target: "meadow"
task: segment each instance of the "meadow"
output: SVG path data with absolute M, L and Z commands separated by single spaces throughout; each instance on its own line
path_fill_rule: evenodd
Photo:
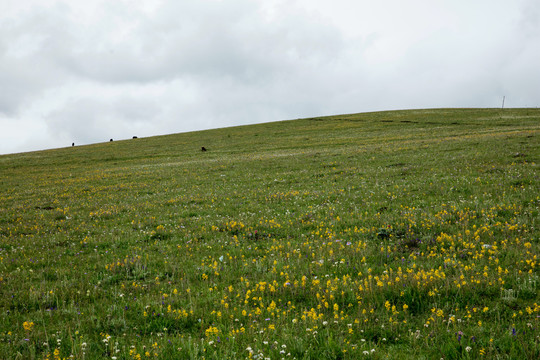
M 540 358 L 539 192 L 540 109 L 434 109 L 366 113 L 293 120 L 0 156 L 0 359 L 536 359 Z

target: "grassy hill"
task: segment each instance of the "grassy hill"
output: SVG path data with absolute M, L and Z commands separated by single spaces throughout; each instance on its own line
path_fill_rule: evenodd
M 539 206 L 540 110 L 534 109 L 437 109 L 368 113 L 304 119 L 0 156 L 0 357 L 4 359 L 103 359 L 191 358 L 234 359 L 447 358 L 494 358 L 535 359 L 540 357 Z

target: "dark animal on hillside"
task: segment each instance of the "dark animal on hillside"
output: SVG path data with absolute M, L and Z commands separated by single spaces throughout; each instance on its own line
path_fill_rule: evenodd
M 137 136 L 134 136 L 131 138 L 136 139 L 137 139 Z
M 208 150 L 203 146 L 202 148 L 201 146 L 201 151 L 205 152 L 206 151 Z
M 111 142 L 114 140 L 111 138 L 110 141 Z

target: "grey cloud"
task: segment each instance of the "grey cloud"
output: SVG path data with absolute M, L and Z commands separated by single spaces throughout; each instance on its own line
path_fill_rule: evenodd
M 59 64 L 59 57 L 69 48 L 69 44 L 66 40 L 66 36 L 62 28 L 61 21 L 56 17 L 49 18 L 46 14 L 41 14 L 37 11 L 32 11 L 28 18 L 12 19 L 0 23 L 0 83 L 4 89 L 0 94 L 0 112 L 11 116 L 17 113 L 21 107 L 40 95 L 46 89 L 62 84 L 67 79 L 67 73 Z
M 151 18 L 139 18 L 133 27 L 118 39 L 114 34 L 121 31 L 121 24 L 106 22 L 102 24 L 111 35 L 111 39 L 106 38 L 100 43 L 87 45 L 83 51 L 71 53 L 68 64 L 76 74 L 101 81 L 120 82 L 142 82 L 161 81 L 183 76 L 234 77 L 240 81 L 259 82 L 278 73 L 290 72 L 303 65 L 316 63 L 337 55 L 341 47 L 340 33 L 335 29 L 303 18 L 290 15 L 271 23 L 265 23 L 253 2 L 241 1 L 232 6 L 224 2 L 202 2 L 195 7 L 192 3 L 178 2 L 169 2 Z

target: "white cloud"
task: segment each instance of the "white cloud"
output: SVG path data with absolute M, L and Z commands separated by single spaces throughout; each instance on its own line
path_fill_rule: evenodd
M 0 153 L 95 142 L 135 135 L 144 136 L 309 116 L 402 108 L 461 106 L 499 106 L 501 97 L 506 94 L 508 106 L 536 106 L 540 76 L 536 68 L 539 55 L 540 5 L 534 0 L 418 1 L 285 0 L 117 1 L 62 1 L 28 0 L 0 4 L 0 82 L 5 90 L 0 93 Z

